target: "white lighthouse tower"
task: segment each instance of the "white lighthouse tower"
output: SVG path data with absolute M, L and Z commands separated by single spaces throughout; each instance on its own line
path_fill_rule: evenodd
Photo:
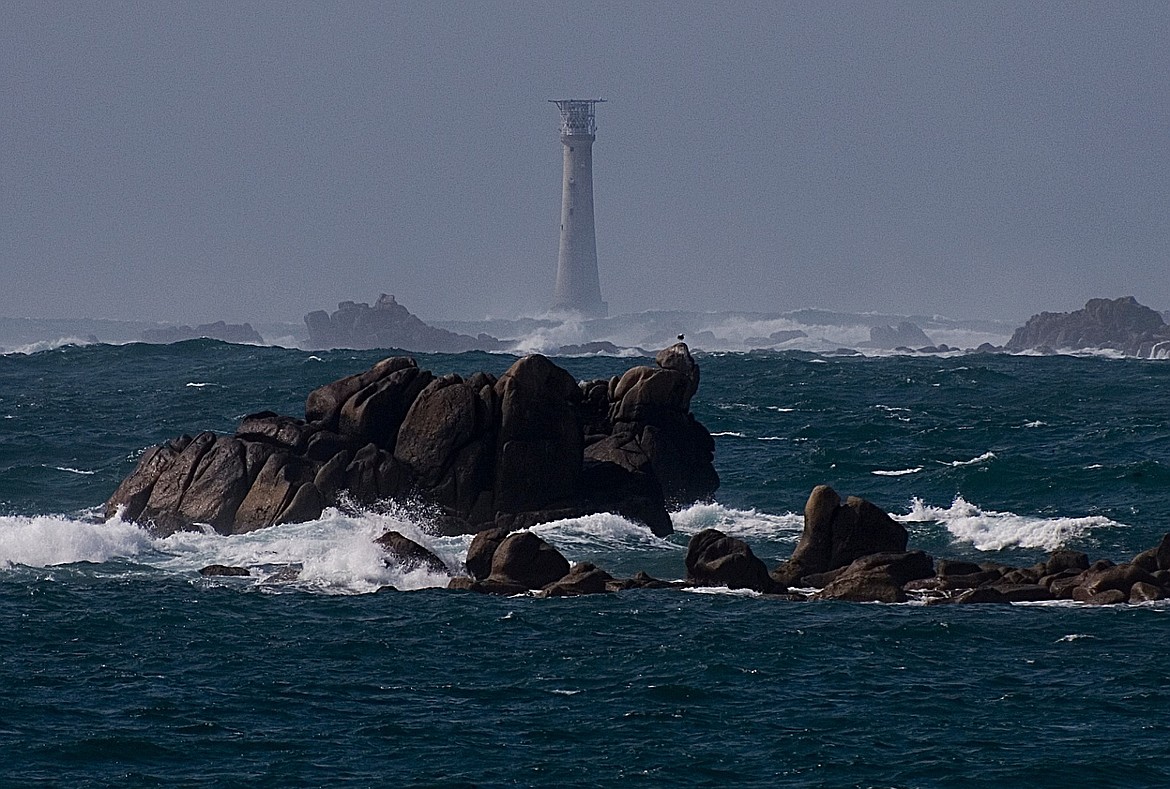
M 562 202 L 557 276 L 553 309 L 577 312 L 587 317 L 605 317 L 609 306 L 601 299 L 596 250 L 592 170 L 592 147 L 596 134 L 595 106 L 605 99 L 566 99 L 549 101 L 556 104 L 561 114 L 560 136 L 563 147 L 563 169 Z

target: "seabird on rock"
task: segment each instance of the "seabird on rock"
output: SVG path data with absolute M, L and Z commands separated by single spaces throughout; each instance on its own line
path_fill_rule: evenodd
M 681 333 L 677 335 L 677 339 L 680 341 L 684 340 L 684 334 Z

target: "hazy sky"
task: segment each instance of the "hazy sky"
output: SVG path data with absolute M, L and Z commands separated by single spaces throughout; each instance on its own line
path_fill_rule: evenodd
M 86 3 L 6 2 L 0 26 L 0 315 L 198 321 L 299 320 L 306 311 L 389 293 L 425 319 L 538 314 L 551 303 L 557 253 L 561 166 L 557 111 L 548 98 L 603 97 L 593 157 L 602 293 L 614 313 L 667 308 L 780 311 L 808 307 L 1022 320 L 1035 311 L 1075 309 L 1090 297 L 1130 295 L 1155 308 L 1170 309 L 1170 100 L 1170 4 L 1163 2 L 673 2 Z

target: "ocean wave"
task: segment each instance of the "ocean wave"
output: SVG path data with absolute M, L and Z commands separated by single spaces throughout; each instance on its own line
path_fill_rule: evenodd
M 672 522 L 676 531 L 685 535 L 691 535 L 707 528 L 714 528 L 739 538 L 790 539 L 801 534 L 804 526 L 803 514 L 790 513 L 778 515 L 751 510 L 737 510 L 715 503 L 700 503 L 671 514 Z
M 151 548 L 151 537 L 138 526 L 115 519 L 105 524 L 79 520 L 62 515 L 41 515 L 32 517 L 12 516 L 0 517 L 0 567 L 7 569 L 15 565 L 43 567 L 81 562 L 102 563 L 113 559 L 134 557 Z
M 611 513 L 598 513 L 580 517 L 559 520 L 533 526 L 530 530 L 571 558 L 573 554 L 601 550 L 637 550 L 676 551 L 679 546 L 653 534 L 644 524 L 631 521 Z
M 469 539 L 437 538 L 426 533 L 422 525 L 400 514 L 364 513 L 353 515 L 330 508 L 318 519 L 304 523 L 275 526 L 239 535 L 227 536 L 194 532 L 179 532 L 156 542 L 156 547 L 166 558 L 151 563 L 160 568 L 177 572 L 194 571 L 211 563 L 254 568 L 260 582 L 275 575 L 279 579 L 283 568 L 296 567 L 295 587 L 332 594 L 357 594 L 373 592 L 388 586 L 403 590 L 446 586 L 451 575 L 461 566 Z M 394 563 L 374 540 L 392 528 L 434 552 L 452 572 L 434 573 L 422 568 L 408 570 Z
M 871 471 L 871 474 L 879 476 L 901 476 L 918 473 L 922 471 L 925 467 L 919 466 L 918 467 L 896 470 L 875 470 Z
M 67 336 L 49 340 L 37 341 L 6 350 L 1 355 L 31 355 L 70 346 L 83 346 L 95 344 L 93 338 L 83 338 L 75 336 Z
M 249 568 L 252 583 L 264 584 L 276 581 L 302 589 L 333 594 L 358 594 L 376 591 L 387 586 L 405 590 L 447 586 L 450 576 L 460 569 L 471 537 L 442 538 L 427 534 L 424 526 L 406 517 L 374 513 L 352 515 L 330 508 L 317 521 L 277 526 L 232 536 L 200 532 L 179 532 L 164 538 L 153 537 L 140 526 L 114 518 L 104 523 L 62 516 L 0 517 L 0 566 L 8 570 L 15 565 L 45 567 L 83 562 L 101 563 L 124 558 L 166 572 L 189 575 L 208 565 L 217 564 Z M 374 540 L 392 528 L 433 551 L 449 569 L 450 573 L 433 573 L 424 568 L 406 569 L 394 563 Z
M 968 460 L 956 461 L 938 461 L 939 464 L 954 467 L 961 467 L 977 465 L 988 462 L 997 458 L 996 453 L 988 451 L 974 458 Z
M 1048 518 L 985 510 L 968 502 L 961 496 L 956 496 L 951 505 L 945 508 L 927 505 L 920 499 L 914 498 L 909 514 L 895 517 L 904 523 L 938 522 L 942 524 L 954 539 L 972 544 L 976 549 L 983 551 L 996 551 L 1008 548 L 1036 548 L 1048 551 L 1057 550 L 1068 542 L 1096 529 L 1125 527 L 1124 525 L 1102 516 Z

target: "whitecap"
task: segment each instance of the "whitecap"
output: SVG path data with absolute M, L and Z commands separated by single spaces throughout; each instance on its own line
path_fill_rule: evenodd
M 678 546 L 653 534 L 647 526 L 612 513 L 598 513 L 579 517 L 564 519 L 536 525 L 530 530 L 563 552 L 577 554 L 585 551 L 608 550 L 677 550 Z
M 676 532 L 689 535 L 708 528 L 716 528 L 727 534 L 742 538 L 772 538 L 789 539 L 800 534 L 804 528 L 803 514 L 790 513 L 779 515 L 760 512 L 754 509 L 738 510 L 715 503 L 699 503 L 672 514 L 671 518 Z
M 297 567 L 300 571 L 286 581 L 298 587 L 330 594 L 357 594 L 373 592 L 388 586 L 403 590 L 446 586 L 452 573 L 462 564 L 470 538 L 438 538 L 426 533 L 422 525 L 403 512 L 347 514 L 330 507 L 318 519 L 303 523 L 274 526 L 238 535 L 225 536 L 213 533 L 179 532 L 155 542 L 155 547 L 165 555 L 161 560 L 147 561 L 163 569 L 176 572 L 194 572 L 207 565 L 220 564 L 258 569 L 261 578 L 272 574 L 273 568 Z M 450 570 L 446 573 L 435 573 L 423 567 L 405 568 L 393 562 L 374 540 L 392 528 L 436 554 Z
M 963 461 L 937 461 L 941 465 L 945 465 L 953 467 L 960 467 L 976 465 L 991 461 L 997 458 L 994 452 L 988 451 L 974 458 Z
M 125 523 L 116 518 L 106 523 L 87 522 L 61 515 L 40 515 L 31 517 L 15 516 L 0 517 L 0 567 L 19 565 L 43 567 L 81 562 L 101 563 L 112 559 L 134 557 L 150 548 L 151 540 L 148 534 L 136 525 Z
M 1093 516 L 1076 518 L 1064 517 L 1049 518 L 986 510 L 968 502 L 961 496 L 956 496 L 950 507 L 944 508 L 927 505 L 919 498 L 912 500 L 910 513 L 896 518 L 906 523 L 940 522 L 956 540 L 971 543 L 977 550 L 992 551 L 1015 547 L 1024 548 L 1036 548 L 1052 551 L 1094 529 L 1124 527 L 1124 525 L 1101 516 Z
M 5 351 L 2 355 L 29 355 L 71 346 L 84 346 L 94 344 L 92 340 L 73 336 L 68 336 L 50 340 L 38 341 L 24 345 Z
M 1072 633 L 1061 637 L 1054 643 L 1071 642 L 1083 639 L 1096 639 L 1097 637 L 1090 634 L 1080 633 Z
M 729 431 L 723 431 L 721 432 L 713 432 L 710 434 L 714 437 L 729 437 L 746 438 L 745 434 L 741 432 Z
M 779 441 L 786 440 L 785 437 L 777 436 L 761 436 L 756 438 L 757 440 L 764 441 Z
M 65 467 L 53 466 L 52 468 L 59 471 L 81 475 L 93 475 L 97 473 L 96 471 L 79 469 L 71 467 Z M 47 465 L 42 467 L 48 467 Z
M 896 470 L 874 470 L 870 473 L 874 475 L 883 476 L 900 476 L 918 473 L 922 471 L 924 467 L 920 466 L 911 468 Z
M 683 587 L 680 591 L 697 594 L 716 595 L 721 595 L 741 597 L 761 597 L 763 593 L 750 589 L 731 589 L 727 587 Z
M 189 382 L 185 384 L 186 387 L 197 388 L 202 388 L 214 385 L 210 383 L 204 382 Z

